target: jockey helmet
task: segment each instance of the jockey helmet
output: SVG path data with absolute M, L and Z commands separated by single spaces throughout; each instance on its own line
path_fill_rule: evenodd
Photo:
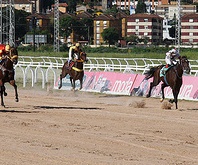
M 78 47 L 81 45 L 78 43 L 77 42 L 75 46 Z
M 5 51 L 9 51 L 10 49 L 10 45 L 6 45 L 5 47 Z

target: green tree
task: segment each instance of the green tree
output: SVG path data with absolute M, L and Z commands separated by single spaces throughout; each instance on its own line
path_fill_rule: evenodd
M 22 40 L 22 39 L 27 32 L 28 30 L 27 26 L 27 22 L 26 17 L 30 15 L 31 14 L 22 10 L 19 10 L 15 9 L 15 36 L 16 40 Z
M 69 37 L 69 36 L 72 32 L 72 30 L 74 30 L 77 26 L 77 20 L 75 18 L 71 17 L 64 17 L 60 19 L 59 25 L 60 31 L 59 29 L 60 35 L 61 37 L 62 35 L 65 39 Z
M 139 37 L 135 35 L 132 35 L 125 37 L 126 42 L 131 45 L 136 45 L 139 41 Z
M 108 42 L 109 46 L 109 48 L 111 44 L 115 44 L 118 40 L 119 38 L 119 34 L 116 28 L 110 27 L 105 29 L 104 30 L 101 34 L 104 41 Z
M 87 18 L 83 18 L 79 20 L 79 25 L 80 25 L 79 29 L 77 29 L 76 33 L 78 34 L 80 39 L 83 40 L 87 40 L 88 42 L 93 35 L 93 19 Z
M 147 9 L 146 11 L 146 3 L 145 5 L 144 0 L 138 0 L 138 2 L 135 13 L 137 14 L 138 13 L 146 13 Z

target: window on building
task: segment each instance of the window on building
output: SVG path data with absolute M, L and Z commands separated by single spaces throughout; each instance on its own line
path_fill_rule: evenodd
M 144 26 L 144 29 L 148 29 L 148 26 Z
M 193 26 L 190 26 L 190 29 L 194 29 Z
M 148 19 L 144 19 L 144 22 L 148 22 Z
M 189 40 L 190 43 L 193 43 L 193 39 L 191 37 Z
M 193 22 L 193 19 L 189 19 L 189 22 Z
M 96 32 L 99 33 L 100 33 L 100 27 L 96 27 Z
M 103 21 L 103 25 L 106 26 L 107 26 L 107 21 Z
M 99 39 L 100 39 L 100 34 L 97 34 L 96 38 Z
M 96 26 L 100 26 L 100 21 L 96 21 Z
M 135 22 L 138 23 L 139 21 L 139 19 L 135 19 Z
M 135 30 L 138 31 L 139 30 L 139 26 L 135 26 Z
M 192 31 L 190 34 L 189 32 L 189 36 L 193 36 L 193 35 Z
M 147 36 L 148 34 L 148 32 L 146 32 L 145 31 L 144 36 Z

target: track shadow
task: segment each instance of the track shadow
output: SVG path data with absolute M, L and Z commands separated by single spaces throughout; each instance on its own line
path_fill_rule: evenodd
M 63 106 L 65 107 L 59 106 L 34 106 L 35 109 L 76 109 L 91 110 L 100 110 L 103 108 L 91 107 L 77 107 Z
M 189 108 L 186 110 L 196 110 L 194 111 L 198 110 L 198 108 Z
M 0 110 L 0 113 L 40 113 L 37 111 L 22 111 L 18 110 L 20 111 L 12 110 Z

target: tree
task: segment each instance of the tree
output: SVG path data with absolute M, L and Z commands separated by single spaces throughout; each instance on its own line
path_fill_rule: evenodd
M 136 45 L 139 41 L 139 37 L 135 35 L 129 35 L 131 36 L 125 37 L 126 42 L 131 45 Z
M 118 40 L 119 38 L 119 34 L 116 28 L 110 27 L 105 29 L 104 30 L 101 34 L 104 41 L 108 42 L 109 46 L 109 48 L 111 44 L 115 44 Z
M 27 32 L 28 31 L 27 26 L 27 22 L 26 17 L 30 15 L 31 14 L 22 10 L 19 10 L 15 9 L 15 36 L 16 40 L 21 39 Z
M 53 0 L 42 0 L 44 1 L 40 1 L 42 2 L 42 7 L 44 8 L 42 8 L 45 12 L 46 10 L 47 9 L 51 9 L 52 3 L 53 5 L 55 1 Z
M 60 30 L 59 33 L 60 31 L 60 36 L 63 36 L 64 38 L 68 38 L 70 34 L 71 34 L 73 29 L 74 29 L 74 26 L 75 28 L 77 23 L 76 19 L 75 19 L 72 17 L 64 17 L 60 19 L 59 26 Z
M 147 12 L 146 7 L 146 3 L 145 5 L 144 0 L 138 0 L 138 5 L 137 3 L 136 12 L 135 10 L 136 14 L 139 13 L 146 13 Z

